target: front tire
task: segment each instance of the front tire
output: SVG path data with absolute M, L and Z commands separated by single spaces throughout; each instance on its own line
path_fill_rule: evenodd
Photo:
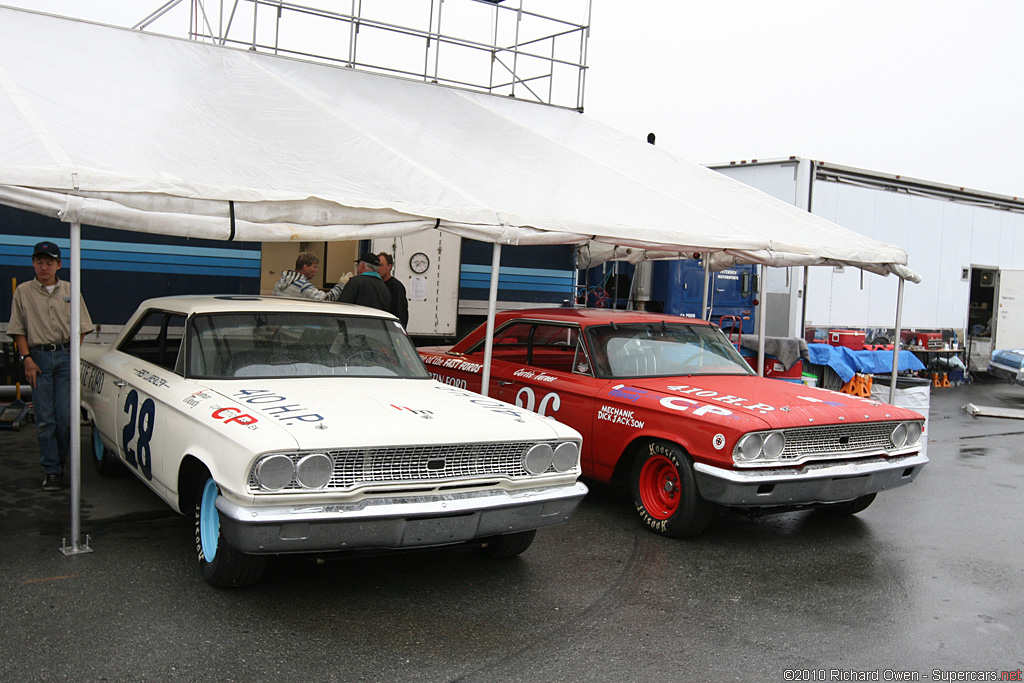
M 489 539 L 479 548 L 481 553 L 490 558 L 507 558 L 517 556 L 526 551 L 534 541 L 536 530 L 528 531 L 496 536 Z
M 219 588 L 237 587 L 255 584 L 262 577 L 266 564 L 266 556 L 245 554 L 230 545 L 220 532 L 220 515 L 215 506 L 215 502 L 220 493 L 216 482 L 210 477 L 205 477 L 199 486 L 195 501 L 195 533 L 196 549 L 199 565 L 203 578 L 209 585 Z
M 675 538 L 696 535 L 706 528 L 714 515 L 715 507 L 700 496 L 692 470 L 692 461 L 678 445 L 661 441 L 655 441 L 647 444 L 643 451 L 633 463 L 632 476 L 632 490 L 635 507 L 644 523 L 656 533 Z
M 127 469 L 121 461 L 117 458 L 116 454 L 104 446 L 95 423 L 91 423 L 92 437 L 90 441 L 91 446 L 92 460 L 96 470 L 101 476 L 108 477 L 112 477 L 121 475 L 127 472 Z

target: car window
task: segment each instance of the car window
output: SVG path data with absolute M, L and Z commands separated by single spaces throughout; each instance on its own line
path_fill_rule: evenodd
M 430 378 L 412 343 L 396 321 L 379 318 L 284 312 L 258 313 L 197 314 L 190 320 L 188 336 L 188 377 L 219 378 L 237 377 L 260 378 L 330 376 L 356 376 Z
M 537 324 L 534 329 L 530 352 L 530 365 L 546 369 L 569 373 L 574 371 L 579 329 L 575 327 Z
M 146 312 L 132 330 L 118 346 L 118 350 L 179 374 L 183 374 L 183 361 L 181 351 L 186 319 L 182 314 L 155 310 Z
M 527 363 L 530 334 L 533 326 L 529 323 L 512 323 L 495 332 L 492 352 L 493 358 L 510 362 Z M 471 351 L 483 351 L 483 343 L 482 341 Z
M 505 326 L 495 332 L 492 353 L 493 359 L 516 363 L 520 363 L 555 371 L 591 374 L 589 361 L 583 348 L 581 358 L 580 331 L 578 327 L 534 322 L 516 322 Z M 483 348 L 483 341 L 477 343 L 469 352 L 480 352 Z
M 713 327 L 670 323 L 635 323 L 588 327 L 587 334 L 594 368 L 599 376 L 617 378 L 698 375 L 747 375 L 754 374 L 735 348 L 719 330 Z

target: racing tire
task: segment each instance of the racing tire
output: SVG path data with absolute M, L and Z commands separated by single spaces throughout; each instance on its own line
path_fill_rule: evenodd
M 479 547 L 479 551 L 488 558 L 507 558 L 517 556 L 526 551 L 532 544 L 536 535 L 536 530 L 526 531 L 492 537 Z
M 678 445 L 662 441 L 654 441 L 647 444 L 633 463 L 631 482 L 634 505 L 643 522 L 654 532 L 667 537 L 677 538 L 697 535 L 707 527 L 715 513 L 715 506 L 701 497 L 693 473 L 691 460 Z
M 876 496 L 876 493 L 871 493 L 846 502 L 828 504 L 815 508 L 817 512 L 830 517 L 843 517 L 856 514 L 864 510 L 872 503 Z
M 215 505 L 220 489 L 211 477 L 205 477 L 198 488 L 195 500 L 195 533 L 196 551 L 200 569 L 204 580 L 210 585 L 217 588 L 226 588 L 252 585 L 259 581 L 263 574 L 266 564 L 266 556 L 245 554 L 232 546 L 220 532 L 220 514 Z
M 104 446 L 95 423 L 91 423 L 92 435 L 90 440 L 92 460 L 96 470 L 101 476 L 108 477 L 120 476 L 124 474 L 128 471 L 124 464 L 119 460 L 114 452 Z

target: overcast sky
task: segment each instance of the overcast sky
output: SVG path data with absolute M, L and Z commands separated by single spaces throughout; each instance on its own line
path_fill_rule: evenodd
M 593 0 L 585 100 L 586 114 L 641 139 L 654 131 L 659 146 L 695 162 L 708 163 L 798 156 L 1012 196 L 1024 196 L 1024 175 L 1020 161 L 1024 148 L 1024 39 L 1024 3 L 1019 0 L 861 0 L 841 2 L 833 0 Z M 143 0 L 0 0 L 7 4 L 127 26 L 137 22 L 163 2 Z M 556 15 L 567 0 L 523 0 L 526 9 Z M 338 1 L 341 12 L 350 4 Z

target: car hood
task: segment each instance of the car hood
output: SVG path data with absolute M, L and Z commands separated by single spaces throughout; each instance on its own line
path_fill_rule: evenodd
M 268 450 L 284 431 L 293 438 L 299 448 L 330 448 L 390 445 L 419 445 L 435 443 L 465 443 L 567 439 L 580 439 L 579 434 L 567 426 L 498 400 L 431 380 L 385 379 L 335 379 L 315 380 L 304 378 L 209 382 L 210 403 L 228 409 L 219 416 L 246 427 L 247 436 L 262 443 L 256 450 Z
M 784 381 L 753 376 L 688 376 L 669 378 L 647 378 L 617 382 L 620 392 L 631 387 L 656 395 L 661 394 L 660 402 L 667 412 L 687 411 L 691 414 L 721 416 L 744 421 L 743 430 L 803 427 L 827 424 L 845 424 L 874 421 L 924 419 L 919 413 L 875 400 Z

